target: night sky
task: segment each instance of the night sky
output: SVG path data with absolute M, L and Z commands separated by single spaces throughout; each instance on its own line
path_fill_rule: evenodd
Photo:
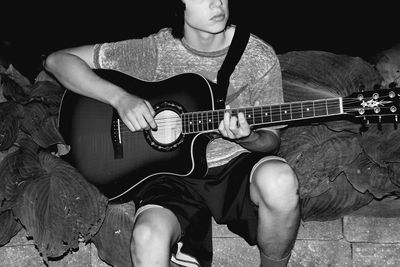
M 251 28 L 253 33 L 262 38 L 273 46 L 278 54 L 298 50 L 320 50 L 361 57 L 367 59 L 379 52 L 389 48 L 400 42 L 400 13 L 397 8 L 381 1 L 373 4 L 357 4 L 341 3 L 337 1 L 328 1 L 292 3 L 288 1 L 279 1 L 257 0 L 231 0 L 231 14 L 233 24 L 245 23 Z M 168 6 L 168 0 L 156 1 L 133 1 L 122 3 L 115 1 L 108 2 L 106 6 L 99 1 L 84 9 L 80 7 L 57 3 L 57 7 L 40 4 L 31 4 L 22 8 L 18 6 L 4 8 L 0 17 L 2 24 L 0 36 L 0 54 L 13 64 L 24 74 L 29 76 L 35 75 L 40 66 L 41 56 L 61 48 L 97 42 L 119 40 L 135 37 L 142 37 L 168 25 L 171 12 Z

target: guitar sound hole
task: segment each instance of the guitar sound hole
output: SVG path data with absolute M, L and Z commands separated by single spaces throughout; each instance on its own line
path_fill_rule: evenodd
M 152 130 L 151 133 L 152 139 L 159 145 L 164 146 L 168 146 L 176 143 L 181 136 L 182 132 L 182 124 L 180 116 L 175 111 L 171 110 L 163 110 L 157 114 L 156 114 L 155 118 L 158 128 L 156 131 Z

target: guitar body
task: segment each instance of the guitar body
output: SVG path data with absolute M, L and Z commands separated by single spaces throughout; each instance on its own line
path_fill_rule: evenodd
M 148 100 L 156 111 L 155 119 L 160 128 L 156 131 L 143 131 L 133 132 L 129 131 L 119 118 L 115 110 L 109 105 L 68 91 L 64 94 L 59 114 L 59 129 L 66 142 L 72 148 L 64 158 L 80 171 L 87 180 L 98 187 L 111 200 L 118 198 L 129 198 L 129 191 L 144 181 L 155 177 L 160 174 L 172 174 L 180 176 L 196 175 L 200 178 L 207 173 L 206 152 L 207 144 L 212 140 L 208 134 L 183 134 L 176 121 L 180 121 L 181 112 L 208 110 L 214 110 L 212 84 L 201 76 L 193 73 L 180 75 L 158 82 L 148 82 L 139 80 L 119 72 L 107 70 L 96 72 L 102 77 L 136 95 Z M 167 117 L 173 117 L 171 129 L 167 130 L 173 133 L 162 134 L 162 129 Z

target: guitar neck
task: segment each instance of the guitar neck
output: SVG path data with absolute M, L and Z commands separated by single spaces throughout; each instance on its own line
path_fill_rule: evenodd
M 250 126 L 284 125 L 290 122 L 322 117 L 327 117 L 344 114 L 343 107 L 343 100 L 341 96 L 336 98 L 302 101 L 271 105 L 231 109 L 225 109 L 206 111 L 201 111 L 185 113 L 182 114 L 182 129 L 184 134 L 197 133 L 201 132 L 217 130 L 220 122 L 222 121 L 226 112 L 230 113 L 234 116 L 241 112 L 244 114 L 247 121 Z

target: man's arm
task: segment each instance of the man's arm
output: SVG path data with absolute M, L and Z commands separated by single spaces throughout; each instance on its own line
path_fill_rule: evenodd
M 136 96 L 130 94 L 123 89 L 98 76 L 92 69 L 94 66 L 93 57 L 94 45 L 88 45 L 75 48 L 61 50 L 53 53 L 47 57 L 44 65 L 45 69 L 54 75 L 60 83 L 68 89 L 74 92 L 100 101 L 109 104 L 117 110 L 121 118 L 128 128 L 133 131 L 152 128 L 156 128 L 156 124 L 153 117 L 155 113 L 149 102 Z
M 251 129 L 243 113 L 239 113 L 237 117 L 235 116 L 231 116 L 229 112 L 226 112 L 224 118 L 219 125 L 219 131 L 224 137 L 233 141 L 239 144 L 250 151 L 267 153 L 272 154 L 278 151 L 280 144 L 280 135 L 278 130 L 274 130 L 265 128 L 254 130 Z

